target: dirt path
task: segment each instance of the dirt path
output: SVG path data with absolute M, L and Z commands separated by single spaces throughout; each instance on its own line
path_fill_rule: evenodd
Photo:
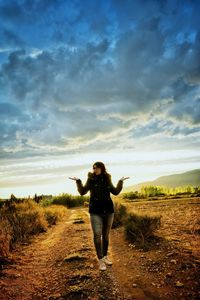
M 3 300 L 13 299 L 17 300 L 32 299 L 38 300 L 45 299 L 123 299 L 120 295 L 115 278 L 109 269 L 105 272 L 98 270 L 98 263 L 92 242 L 92 234 L 89 222 L 89 216 L 86 209 L 69 209 L 69 213 L 65 221 L 61 222 L 47 231 L 33 238 L 31 244 L 20 246 L 14 251 L 12 256 L 15 263 L 7 267 L 1 272 L 0 283 L 0 299 Z
M 51 300 L 78 299 L 102 300 L 149 299 L 198 299 L 198 288 L 199 280 L 197 276 L 199 269 L 199 262 L 197 261 L 186 252 L 182 253 L 172 243 L 164 242 L 157 245 L 152 251 L 144 252 L 136 249 L 130 245 L 124 239 L 123 232 L 123 228 L 113 229 L 111 231 L 109 253 L 114 263 L 111 267 L 108 266 L 106 271 L 99 271 L 95 252 L 93 242 L 88 212 L 88 208 L 68 209 L 68 215 L 65 220 L 52 227 L 48 231 L 33 238 L 30 244 L 17 247 L 13 252 L 12 256 L 15 263 L 7 266 L 1 273 L 0 280 L 0 300 L 7 300 L 13 299 L 18 300 L 32 299 L 36 300 L 47 299 Z M 180 287 L 176 286 L 177 281 L 184 285 Z

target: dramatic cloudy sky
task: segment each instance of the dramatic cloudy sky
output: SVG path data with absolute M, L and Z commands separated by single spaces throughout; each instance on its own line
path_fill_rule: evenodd
M 80 177 L 85 182 L 87 174 L 95 161 L 103 161 L 112 176 L 114 185 L 123 175 L 131 178 L 124 182 L 124 186 L 155 178 L 159 176 L 200 168 L 200 96 L 200 24 L 199 19 L 200 1 L 190 0 L 154 0 L 150 1 L 128 0 L 97 1 L 93 0 L 76 1 L 58 0 L 0 0 L 0 197 L 8 197 L 12 192 L 19 196 L 37 193 L 51 194 L 66 192 L 77 193 L 75 183 L 68 176 Z

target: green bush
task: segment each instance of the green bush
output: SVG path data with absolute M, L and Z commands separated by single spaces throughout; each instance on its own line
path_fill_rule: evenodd
M 140 192 L 136 191 L 133 191 L 122 193 L 123 200 L 124 199 L 128 201 L 133 201 L 131 200 L 137 201 L 137 199 L 147 199 L 150 197 L 156 197 L 155 200 L 158 200 L 160 196 L 161 197 L 168 196 L 173 195 L 171 196 L 179 195 L 181 196 L 193 194 L 198 195 L 200 191 L 200 187 L 196 186 L 189 185 L 173 187 L 152 185 L 142 185 L 140 189 Z
M 114 202 L 114 209 L 115 213 L 114 214 L 114 218 L 112 226 L 112 228 L 115 228 L 120 226 L 123 225 L 125 219 L 127 215 L 127 210 L 126 206 L 122 204 L 115 201 Z
M 139 195 L 137 191 L 134 192 L 132 191 L 125 193 L 122 194 L 123 199 L 134 200 L 139 198 Z
M 84 206 L 84 202 L 89 202 L 89 197 L 87 196 L 74 196 L 70 194 L 64 193 L 60 195 L 54 197 L 52 201 L 52 204 L 60 204 L 68 207 L 69 208 L 73 207 Z
M 145 243 L 147 242 L 149 238 L 153 236 L 157 228 L 158 229 L 161 225 L 161 216 L 159 215 L 149 215 L 143 214 L 145 215 L 139 214 L 141 215 L 132 212 L 128 214 L 128 215 L 124 222 L 125 238 L 132 243 L 134 243 L 140 247 L 145 247 Z
M 41 205 L 39 206 L 47 207 L 51 205 L 53 200 L 53 197 L 49 197 L 43 196 L 39 203 Z

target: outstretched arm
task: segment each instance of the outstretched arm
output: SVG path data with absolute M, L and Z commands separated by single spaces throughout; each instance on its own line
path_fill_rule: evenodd
M 110 192 L 114 195 L 118 195 L 122 189 L 123 187 L 123 180 L 121 179 L 119 180 L 116 187 L 114 186 L 111 179 L 110 180 Z
M 89 191 L 90 185 L 90 179 L 88 178 L 84 186 L 83 185 L 81 179 L 76 179 L 77 188 L 79 193 L 81 194 L 79 195 L 84 195 Z
M 109 180 L 110 188 L 110 192 L 115 195 L 118 195 L 122 189 L 123 187 L 123 181 L 129 178 L 131 177 L 124 177 L 124 176 L 120 179 L 119 180 L 116 187 L 114 187 L 113 183 L 112 185 L 111 175 L 110 177 L 110 182 Z

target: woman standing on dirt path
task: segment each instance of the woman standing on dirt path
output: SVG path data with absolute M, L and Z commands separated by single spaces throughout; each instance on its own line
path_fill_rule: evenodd
M 122 177 L 118 182 L 116 188 L 112 183 L 111 176 L 106 170 L 105 166 L 103 162 L 98 161 L 93 164 L 93 172 L 88 172 L 88 177 L 85 185 L 83 186 L 81 179 L 74 177 L 68 177 L 71 179 L 76 181 L 78 192 L 83 195 L 90 191 L 90 195 L 89 210 L 91 225 L 93 232 L 93 240 L 95 247 L 99 263 L 99 270 L 106 270 L 106 265 L 112 265 L 112 261 L 107 256 L 109 241 L 109 235 L 112 225 L 114 217 L 114 207 L 113 202 L 110 196 L 110 192 L 114 195 L 118 195 L 122 189 L 123 185 L 123 181 L 131 177 Z

